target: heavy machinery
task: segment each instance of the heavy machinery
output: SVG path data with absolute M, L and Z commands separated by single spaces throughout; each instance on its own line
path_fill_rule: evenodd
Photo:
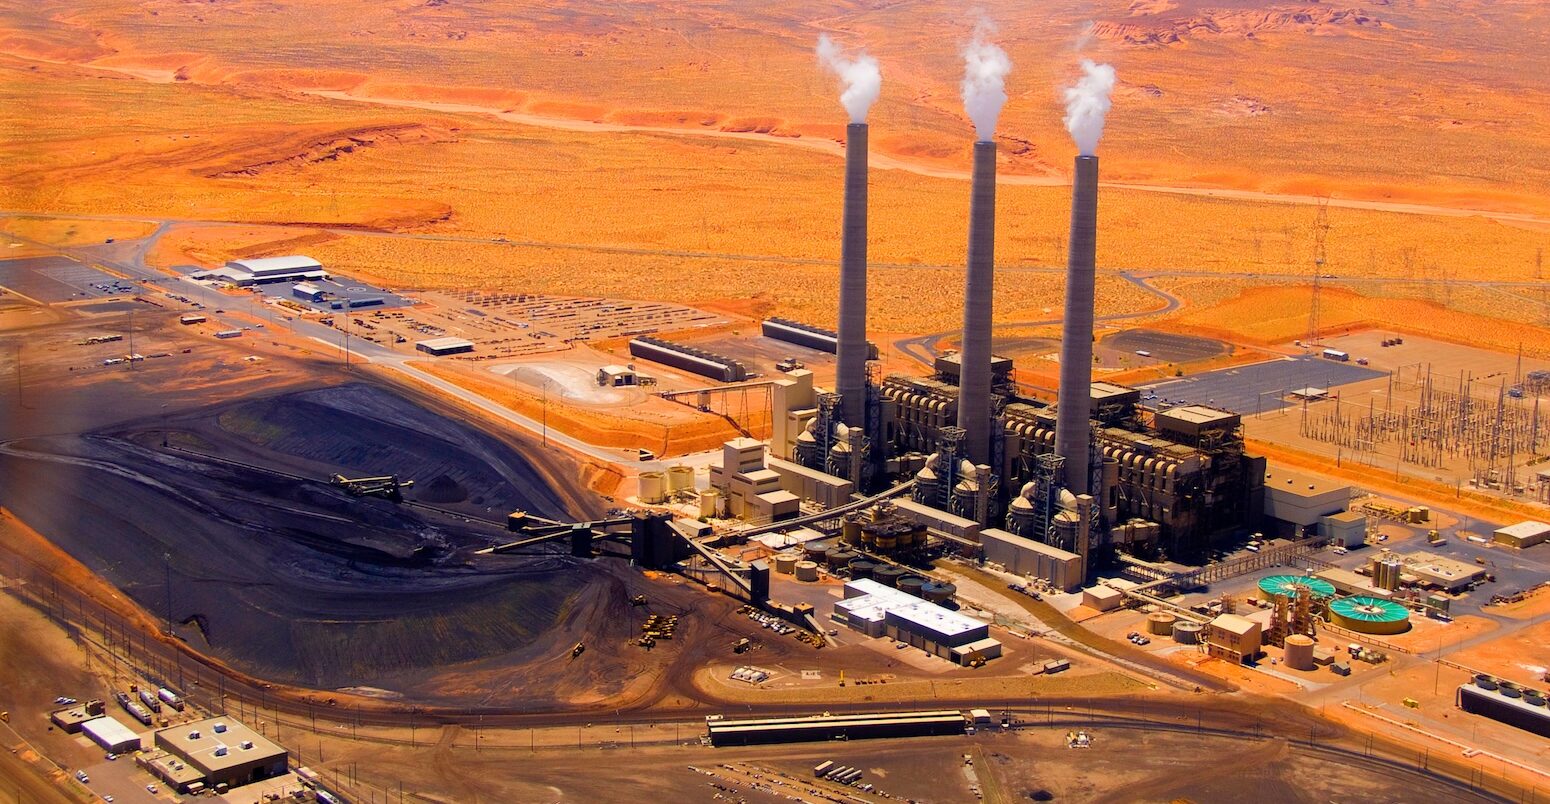
M 737 654 L 741 654 L 747 651 L 751 648 L 751 640 L 745 637 L 741 639 L 733 645 L 733 652 Z
M 643 594 L 632 596 L 629 600 L 630 605 L 634 607 L 644 606 L 647 602 L 647 597 Z
M 573 660 L 584 652 L 585 646 L 583 642 L 578 642 L 573 647 L 570 655 Z
M 414 486 L 414 480 L 400 481 L 397 475 L 359 478 L 349 478 L 335 473 L 330 479 L 331 483 L 341 487 L 354 496 L 376 496 L 396 502 L 402 501 L 402 489 Z

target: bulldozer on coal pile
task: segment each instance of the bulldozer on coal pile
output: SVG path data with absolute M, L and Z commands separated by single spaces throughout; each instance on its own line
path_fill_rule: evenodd
M 573 660 L 584 652 L 585 646 L 583 642 L 578 642 L 573 646 L 570 655 Z
M 630 598 L 629 602 L 631 606 L 637 607 L 646 605 L 647 599 L 644 594 L 639 594 Z

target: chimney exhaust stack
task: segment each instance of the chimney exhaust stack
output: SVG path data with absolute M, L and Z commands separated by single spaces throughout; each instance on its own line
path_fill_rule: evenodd
M 1056 452 L 1064 461 L 1064 486 L 1076 495 L 1090 494 L 1089 461 L 1091 432 L 1090 417 L 1094 315 L 1095 255 L 1098 177 L 1098 157 L 1085 155 L 1076 157 L 1072 203 L 1065 308 L 1059 376 L 1056 440 Z
M 847 126 L 845 175 L 840 279 L 836 390 L 841 396 L 841 418 L 845 424 L 865 430 L 867 341 L 866 336 L 868 169 L 868 126 L 864 123 L 852 123 Z
M 993 268 L 995 228 L 996 162 L 997 150 L 994 141 L 976 141 L 974 147 L 963 327 L 960 360 L 958 426 L 965 431 L 966 458 L 975 465 L 988 464 L 990 456 L 990 409 L 993 294 Z

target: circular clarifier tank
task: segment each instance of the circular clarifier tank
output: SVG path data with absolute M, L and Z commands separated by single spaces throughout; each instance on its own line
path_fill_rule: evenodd
M 1330 582 L 1318 578 L 1290 575 L 1276 575 L 1261 579 L 1258 583 L 1261 599 L 1272 600 L 1277 597 L 1295 597 L 1303 587 L 1309 589 L 1314 597 L 1327 599 L 1334 596 L 1336 590 Z
M 1401 605 L 1392 601 L 1371 597 L 1357 596 L 1336 600 L 1329 605 L 1330 620 L 1334 624 L 1361 633 L 1383 635 L 1403 633 L 1409 629 L 1409 612 Z

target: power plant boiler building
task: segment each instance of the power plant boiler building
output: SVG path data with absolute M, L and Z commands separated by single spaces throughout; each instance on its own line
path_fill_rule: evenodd
M 941 511 L 941 521 L 969 522 L 954 541 L 979 543 L 982 532 L 994 530 L 1004 565 L 1024 567 L 1062 588 L 1072 588 L 1090 573 L 1096 554 L 1121 551 L 1152 558 L 1190 559 L 1204 554 L 1218 535 L 1256 525 L 1264 504 L 1265 459 L 1246 453 L 1239 415 L 1198 404 L 1154 411 L 1142 407 L 1140 390 L 1092 379 L 1093 301 L 1098 192 L 1098 160 L 1079 156 L 1075 165 L 1059 395 L 1055 405 L 1020 393 L 1011 360 L 992 354 L 995 146 L 985 141 L 974 145 L 962 350 L 936 359 L 932 376 L 878 375 L 868 364 L 865 334 L 865 125 L 851 125 L 848 131 L 835 390 L 816 387 L 811 374 L 798 370 L 774 381 L 770 462 L 838 478 L 861 494 L 912 480 L 907 508 Z M 820 335 L 780 321 L 794 335 Z

